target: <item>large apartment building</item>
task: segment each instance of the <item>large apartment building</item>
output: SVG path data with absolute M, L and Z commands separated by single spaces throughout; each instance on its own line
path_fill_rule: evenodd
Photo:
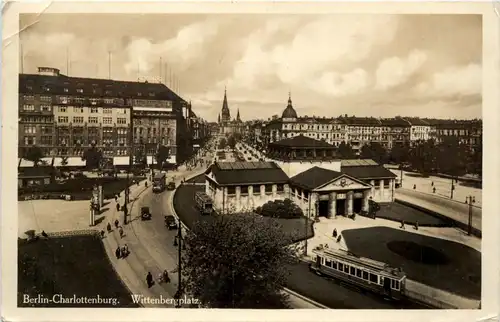
M 275 117 L 267 122 L 263 129 L 258 129 L 258 133 L 251 134 L 260 142 L 269 143 L 301 135 L 323 141 L 338 147 L 342 142 L 350 143 L 354 151 L 359 151 L 363 145 L 373 142 L 379 143 L 389 150 L 396 144 L 413 144 L 421 140 L 435 139 L 437 143 L 441 142 L 445 136 L 454 136 L 459 138 L 460 142 L 468 144 L 472 147 L 482 144 L 482 122 L 478 120 L 463 121 L 449 120 L 442 120 L 401 117 L 388 118 L 382 119 L 370 117 L 358 117 L 345 115 L 335 118 L 309 116 L 299 117 L 296 112 L 289 97 L 287 105 L 282 114 L 281 118 Z
M 131 141 L 135 144 L 142 142 L 156 145 L 161 144 L 170 148 L 170 162 L 178 163 L 189 154 L 189 133 L 182 133 L 190 130 L 185 123 L 184 111 L 192 109 L 189 104 L 161 83 L 135 82 L 72 77 L 60 74 L 59 69 L 40 67 L 38 74 L 19 74 L 19 130 L 18 147 L 19 157 L 23 157 L 29 147 L 39 146 L 45 156 L 79 160 L 88 146 L 94 146 L 103 151 L 104 156 L 114 159 L 114 163 L 128 162 L 128 158 L 122 158 L 132 152 Z M 151 146 L 148 151 L 152 155 L 154 150 Z

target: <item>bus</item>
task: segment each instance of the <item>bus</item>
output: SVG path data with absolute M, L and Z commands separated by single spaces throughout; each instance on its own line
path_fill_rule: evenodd
M 212 199 L 204 192 L 196 192 L 195 196 L 195 200 L 196 206 L 200 212 L 204 215 L 208 215 L 212 214 L 213 210 L 213 206 Z
M 331 249 L 323 247 L 319 247 L 314 250 L 313 262 L 309 266 L 312 271 L 321 276 L 327 276 L 344 283 L 350 284 L 363 290 L 367 290 L 393 300 L 402 300 L 405 296 L 405 290 L 406 274 L 399 268 L 393 268 L 387 264 L 370 259 L 357 256 L 349 251 Z
M 166 186 L 166 174 L 164 173 L 158 173 L 154 175 L 153 182 L 153 188 L 152 186 L 153 192 L 162 192 L 165 190 Z

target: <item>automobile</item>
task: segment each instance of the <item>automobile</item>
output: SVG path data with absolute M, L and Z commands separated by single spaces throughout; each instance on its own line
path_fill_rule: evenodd
M 167 190 L 171 191 L 174 190 L 175 190 L 176 186 L 174 181 L 170 181 L 172 182 L 169 182 L 167 186 Z
M 142 207 L 141 210 L 141 220 L 150 220 L 152 216 L 152 214 L 150 212 L 150 211 L 149 207 Z
M 165 218 L 165 225 L 169 230 L 173 229 L 177 229 L 178 228 L 176 220 L 174 216 L 172 215 L 166 215 Z

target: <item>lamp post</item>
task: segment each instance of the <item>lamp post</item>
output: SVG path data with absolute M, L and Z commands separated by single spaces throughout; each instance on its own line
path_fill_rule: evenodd
M 455 188 L 454 182 L 454 178 L 452 176 L 451 182 L 451 186 L 450 199 L 453 199 L 453 195 Z
M 472 233 L 472 209 L 473 205 L 475 202 L 475 197 L 473 196 L 470 196 L 466 197 L 466 202 L 469 206 L 468 221 L 468 233 L 466 233 L 470 236 Z
M 182 266 L 181 262 L 182 254 L 182 248 L 184 244 L 184 242 L 182 239 L 182 226 L 180 221 L 179 219 L 178 228 L 178 288 L 176 294 L 179 300 L 182 294 Z M 178 303 L 177 302 L 176 307 L 180 308 L 182 306 Z

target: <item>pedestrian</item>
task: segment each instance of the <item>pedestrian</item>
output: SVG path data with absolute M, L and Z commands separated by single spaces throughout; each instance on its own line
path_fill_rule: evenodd
M 146 275 L 146 280 L 148 287 L 148 288 L 152 287 L 153 283 L 153 277 L 151 273 L 152 272 L 148 272 L 147 277 Z
M 414 190 L 416 190 L 416 184 L 414 184 L 413 187 Z
M 119 226 L 119 222 L 117 218 L 114 222 L 115 228 L 118 228 Z
M 120 238 L 123 238 L 124 234 L 123 229 L 122 227 L 119 227 L 119 230 Z
M 333 237 L 336 238 L 337 236 L 337 232 L 336 227 L 333 231 Z
M 129 249 L 127 244 L 125 244 L 124 247 L 126 253 L 129 254 Z
M 102 230 L 100 231 L 101 237 L 102 238 L 104 238 L 105 234 L 104 230 Z
M 116 205 L 116 211 L 120 211 L 120 205 L 118 202 Z
M 165 269 L 163 272 L 163 279 L 165 283 L 170 283 L 170 280 L 169 275 L 167 270 Z
M 145 183 L 145 188 L 148 188 L 148 184 L 146 180 Z
M 110 233 L 112 229 L 111 225 L 108 221 L 107 228 L 108 233 Z
M 417 220 L 415 223 L 415 229 L 418 230 L 419 225 Z
M 436 191 L 436 188 L 434 186 L 433 188 L 433 193 L 437 192 Z
M 337 243 L 338 243 L 342 240 L 342 236 L 339 234 L 337 239 Z
M 117 201 L 118 203 L 118 195 L 115 194 L 114 198 L 116 203 Z
M 432 186 L 434 186 L 434 182 L 432 180 L 431 185 Z
M 115 253 L 117 259 L 120 259 L 121 257 L 121 250 L 119 245 L 118 245 L 116 250 Z
M 403 219 L 401 222 L 401 226 L 400 227 L 401 229 L 405 229 L 405 223 Z

